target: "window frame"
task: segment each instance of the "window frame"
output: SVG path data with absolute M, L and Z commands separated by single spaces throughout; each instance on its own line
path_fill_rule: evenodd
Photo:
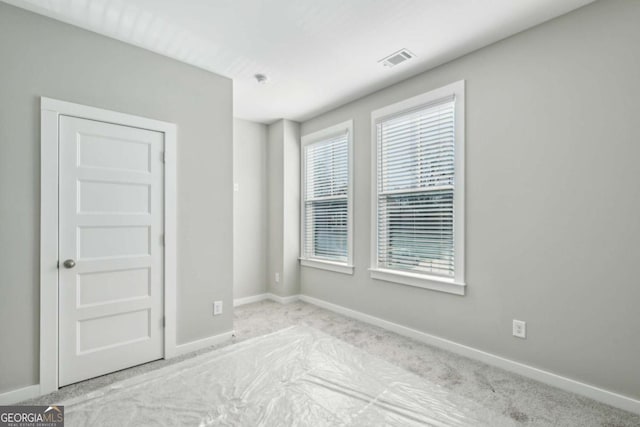
M 349 120 L 337 124 L 303 136 L 301 138 L 300 161 L 300 169 L 301 173 L 300 182 L 301 187 L 300 208 L 300 252 L 299 261 L 302 266 L 327 270 L 352 275 L 354 270 L 353 261 L 353 140 L 353 120 Z M 305 210 L 306 190 L 306 147 L 317 143 L 321 143 L 333 137 L 343 134 L 347 132 L 348 168 L 347 209 L 347 258 L 346 262 L 336 261 L 319 258 L 305 256 Z
M 373 279 L 460 295 L 464 295 L 466 290 L 465 275 L 465 81 L 461 80 L 445 86 L 375 110 L 371 114 L 371 138 L 372 142 L 371 171 L 371 260 L 370 274 Z M 410 112 L 416 109 L 452 95 L 455 97 L 454 112 L 455 116 L 454 203 L 454 277 L 450 278 L 420 273 L 415 273 L 379 267 L 378 257 L 378 145 L 377 124 L 384 119 Z

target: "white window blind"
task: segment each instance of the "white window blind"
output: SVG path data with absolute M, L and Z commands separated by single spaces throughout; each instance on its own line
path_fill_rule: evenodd
M 376 120 L 377 144 L 377 268 L 405 271 L 453 278 L 455 271 L 454 217 L 455 165 L 455 96 L 449 96 L 423 106 Z
M 348 140 L 349 136 L 347 132 L 304 146 L 304 184 L 303 217 L 302 221 L 303 247 L 303 258 L 343 262 L 348 261 L 349 193 L 349 149 Z

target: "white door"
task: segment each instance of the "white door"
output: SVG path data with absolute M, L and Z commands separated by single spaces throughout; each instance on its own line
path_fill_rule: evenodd
M 163 357 L 163 181 L 164 133 L 60 115 L 59 132 L 59 287 L 59 387 Z

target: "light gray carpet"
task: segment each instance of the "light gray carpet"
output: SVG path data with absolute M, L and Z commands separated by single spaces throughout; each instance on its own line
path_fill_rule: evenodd
M 323 332 L 307 326 L 293 326 L 273 333 L 257 337 L 119 382 L 63 403 L 66 426 L 142 427 L 153 426 L 265 426 L 329 427 L 338 426 L 387 427 L 516 427 L 514 421 L 471 400 L 458 396 L 440 386 Z
M 266 301 L 235 308 L 235 318 L 236 342 L 269 333 L 294 325 L 310 326 L 349 343 L 385 360 L 427 379 L 458 395 L 471 399 L 488 409 L 503 414 L 521 425 L 532 426 L 570 426 L 625 427 L 640 426 L 640 417 L 579 396 L 522 377 L 442 350 L 425 345 L 401 336 L 302 302 L 284 305 Z M 127 378 L 184 360 L 211 350 L 210 348 L 168 361 L 157 361 L 66 387 L 55 393 L 25 402 L 25 404 L 45 404 L 67 400 Z

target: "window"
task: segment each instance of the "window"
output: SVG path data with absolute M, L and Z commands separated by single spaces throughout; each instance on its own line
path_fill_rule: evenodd
M 301 265 L 326 269 L 344 273 L 353 274 L 351 241 L 352 231 L 351 199 L 352 177 L 351 172 L 352 150 L 352 122 L 349 121 L 303 137 L 302 142 L 302 187 L 303 191 L 301 219 Z
M 371 272 L 373 278 L 459 294 L 464 294 L 464 128 L 464 82 L 459 82 L 376 111 L 372 114 L 375 164 L 373 235 L 373 264 Z

